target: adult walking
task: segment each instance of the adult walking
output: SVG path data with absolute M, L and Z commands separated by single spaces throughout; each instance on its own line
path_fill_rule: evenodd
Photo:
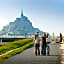
M 49 34 L 48 33 L 44 36 L 46 36 L 46 42 L 49 43 L 48 40 Z
M 38 33 L 39 33 L 38 31 L 34 38 L 34 43 L 35 53 L 36 57 L 38 55 L 40 55 L 40 48 L 39 50 L 40 42 L 39 36 Z
M 53 42 L 55 39 L 55 35 L 56 34 L 52 33 L 52 38 Z
M 56 33 L 52 33 L 52 36 L 51 43 L 56 43 L 55 34 Z
M 60 42 L 62 42 L 62 34 L 60 32 Z
M 49 35 L 49 34 L 47 32 L 46 37 L 47 39 Z
M 47 47 L 46 40 L 46 34 L 44 33 L 42 37 L 42 45 L 41 43 L 42 47 L 41 54 L 44 55 L 46 55 L 46 45 Z

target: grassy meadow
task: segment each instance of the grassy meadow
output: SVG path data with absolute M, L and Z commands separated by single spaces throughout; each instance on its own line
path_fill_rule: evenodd
M 7 44 L 0 47 L 0 55 L 5 53 L 11 50 L 13 50 L 13 51 L 5 55 L 1 56 L 0 57 L 0 64 L 2 63 L 9 58 L 15 55 L 20 53 L 26 49 L 31 47 L 32 45 L 33 47 L 33 39 L 32 38 L 30 39 L 25 39 L 12 42 Z M 17 50 L 14 50 L 15 49 Z

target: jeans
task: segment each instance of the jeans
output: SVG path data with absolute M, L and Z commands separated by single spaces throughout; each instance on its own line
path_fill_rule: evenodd
M 43 46 L 41 52 L 41 54 L 46 55 L 46 48 L 47 47 Z

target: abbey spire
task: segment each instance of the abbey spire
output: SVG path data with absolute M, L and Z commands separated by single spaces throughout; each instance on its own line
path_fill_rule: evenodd
M 21 12 L 21 17 L 25 16 L 23 14 L 23 9 Z

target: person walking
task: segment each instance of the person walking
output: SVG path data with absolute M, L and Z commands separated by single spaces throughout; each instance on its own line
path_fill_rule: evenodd
M 38 33 L 39 33 L 38 31 L 34 38 L 34 43 L 35 53 L 36 57 L 38 55 L 40 55 L 40 48 L 39 50 L 40 42 L 39 36 Z
M 51 43 L 56 43 L 56 39 L 54 38 L 56 38 L 54 33 L 52 33 L 52 36 Z
M 49 35 L 47 32 L 46 37 L 46 42 L 49 43 L 48 41 L 49 37 L 48 39 Z
M 44 33 L 42 37 L 42 45 L 41 43 L 42 47 L 41 54 L 44 55 L 46 55 L 46 45 L 47 47 L 46 40 L 46 34 Z
M 56 34 L 52 33 L 52 38 L 53 42 L 55 39 L 55 35 Z
M 48 38 L 49 34 L 47 32 L 46 38 Z
M 60 42 L 62 42 L 62 34 L 60 32 Z

